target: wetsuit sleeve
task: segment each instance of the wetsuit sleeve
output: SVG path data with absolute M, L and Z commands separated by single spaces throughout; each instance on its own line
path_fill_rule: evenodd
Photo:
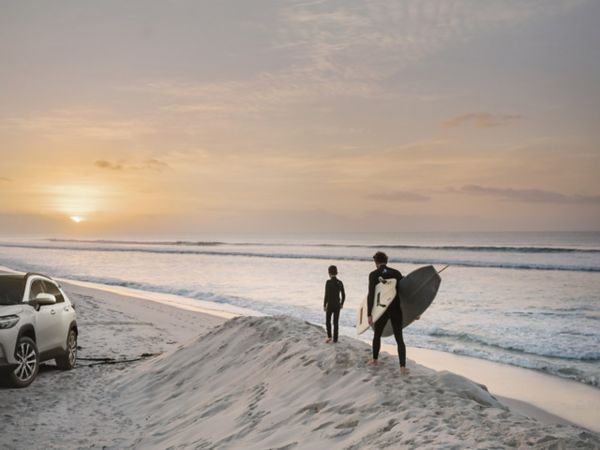
M 339 281 L 340 285 L 341 299 L 341 306 L 343 306 L 345 301 L 346 296 L 344 287 L 343 282 Z
M 397 282 L 396 285 L 396 297 L 398 297 L 399 299 L 400 293 L 399 288 L 399 284 L 403 277 L 401 273 L 398 270 L 397 273 L 395 277 Z
M 323 307 L 326 308 L 327 304 L 327 294 L 328 288 L 327 290 L 328 284 L 328 280 L 325 285 L 325 289 L 324 298 Z
M 374 303 L 374 298 L 376 282 L 377 282 L 377 277 L 376 273 L 371 273 L 369 276 L 369 285 L 367 301 L 368 305 L 368 316 L 371 316 L 372 311 Z

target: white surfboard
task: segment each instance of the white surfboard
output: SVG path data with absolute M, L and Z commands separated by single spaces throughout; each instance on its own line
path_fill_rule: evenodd
M 439 274 L 432 265 L 422 267 L 412 272 L 401 280 L 399 284 L 398 289 L 403 316 L 403 329 L 419 317 L 432 303 L 438 291 L 441 281 Z M 386 295 L 381 297 L 380 305 L 375 302 L 372 313 L 374 323 L 382 315 L 390 301 L 393 300 L 396 291 L 395 280 L 394 285 L 393 294 L 388 302 L 385 301 L 391 293 L 387 291 L 385 285 L 381 286 L 381 281 L 376 287 L 376 296 L 379 289 L 385 290 Z M 357 325 L 357 333 L 360 334 L 369 329 L 367 313 L 368 309 L 366 296 L 358 310 Z M 382 336 L 385 337 L 392 335 L 393 329 L 389 320 L 383 331 Z M 441 273 L 447 266 L 440 270 Z M 391 280 L 386 280 L 388 285 Z
M 397 279 L 384 279 L 380 277 L 380 282 L 375 286 L 374 303 L 372 313 L 373 322 L 376 322 L 383 314 L 396 295 L 396 289 Z M 368 322 L 368 308 L 367 297 L 365 297 L 358 311 L 357 320 L 357 333 L 361 334 L 371 327 Z

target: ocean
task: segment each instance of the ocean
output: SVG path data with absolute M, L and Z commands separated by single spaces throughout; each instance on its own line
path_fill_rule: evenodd
M 421 319 L 404 330 L 406 345 L 460 354 L 537 370 L 600 388 L 600 233 L 575 233 L 478 233 L 316 234 L 268 236 L 207 235 L 152 239 L 77 240 L 71 239 L 0 239 L 0 265 L 23 271 L 41 272 L 52 276 L 173 294 L 249 309 L 271 315 L 286 314 L 318 324 L 324 324 L 323 297 L 328 265 L 335 264 L 346 287 L 347 301 L 340 318 L 341 334 L 355 337 L 356 310 L 366 294 L 368 274 L 373 268 L 372 255 L 380 249 L 390 256 L 390 265 L 407 274 L 422 265 L 431 264 L 439 268 L 450 265 L 442 274 L 442 285 L 434 302 Z M 360 337 L 369 342 L 372 335 L 366 334 Z

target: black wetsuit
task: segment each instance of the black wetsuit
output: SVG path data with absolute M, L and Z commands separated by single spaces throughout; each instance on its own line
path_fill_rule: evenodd
M 345 293 L 344 286 L 341 280 L 337 279 L 335 276 L 326 281 L 324 300 L 324 307 L 326 311 L 326 325 L 328 338 L 332 338 L 331 325 L 331 319 L 333 315 L 333 341 L 337 343 L 338 337 L 338 326 L 340 310 L 343 306 L 345 299 Z
M 374 323 L 373 352 L 373 359 L 377 359 L 380 350 L 381 336 L 386 325 L 389 319 L 391 321 L 395 338 L 397 343 L 400 366 L 405 368 L 406 362 L 406 350 L 402 333 L 402 324 L 403 320 L 398 293 L 395 297 L 382 316 Z M 403 277 L 400 272 L 384 265 L 369 274 L 368 307 L 368 315 L 371 316 L 374 303 L 375 286 L 379 283 L 379 278 L 390 279 L 395 278 L 398 284 Z

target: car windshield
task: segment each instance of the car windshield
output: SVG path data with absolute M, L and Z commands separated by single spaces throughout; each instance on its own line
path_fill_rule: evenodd
M 5 276 L 0 276 L 0 305 L 13 305 L 21 303 L 23 299 L 24 283 L 23 277 Z

